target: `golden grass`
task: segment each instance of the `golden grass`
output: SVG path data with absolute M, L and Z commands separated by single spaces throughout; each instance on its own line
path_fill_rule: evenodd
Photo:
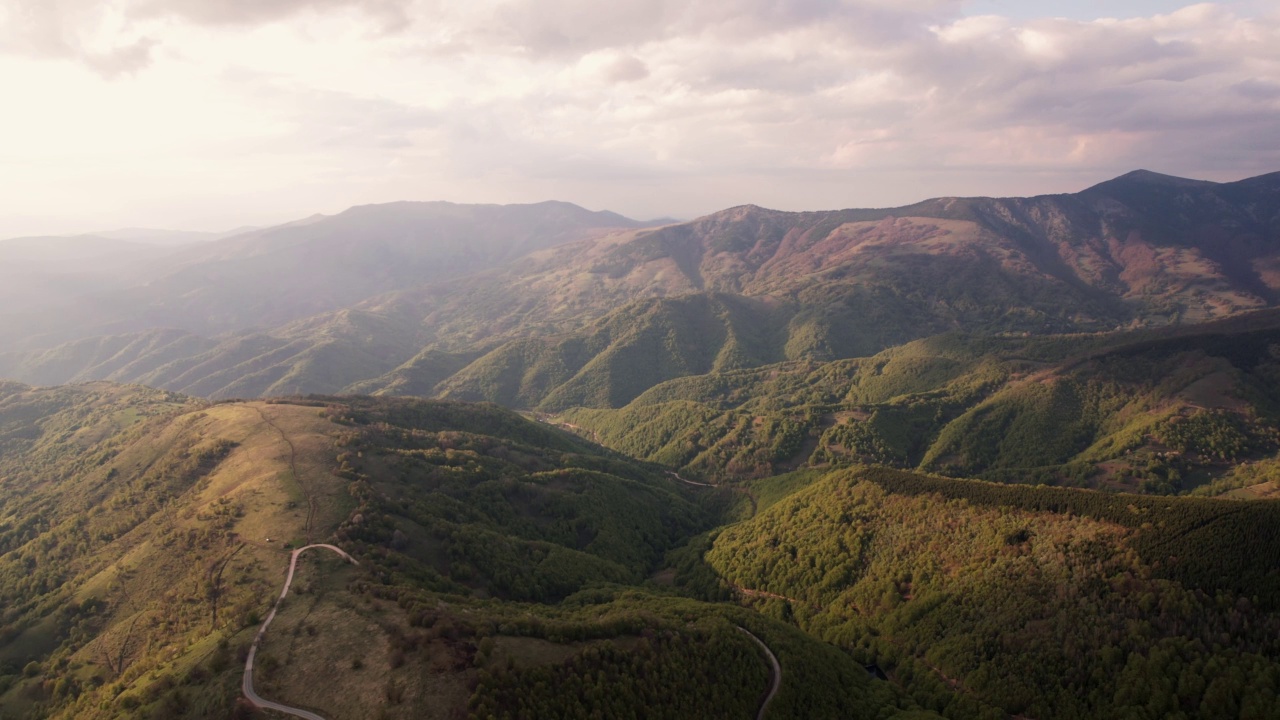
M 253 402 L 206 406 L 180 416 L 122 449 L 113 463 L 124 479 L 141 473 L 169 453 L 186 446 L 209 447 L 222 439 L 236 444 L 207 475 L 148 519 L 77 563 L 78 576 L 68 586 L 70 598 L 80 603 L 91 598 L 106 602 L 104 621 L 95 638 L 69 656 L 81 676 L 107 683 L 100 691 L 87 693 L 63 713 L 64 717 L 111 717 L 119 712 L 122 697 L 145 697 L 147 688 L 162 678 L 180 677 L 209 658 L 222 638 L 234 646 L 249 642 L 257 625 L 250 620 L 264 616 L 280 589 L 289 560 L 286 542 L 325 541 L 351 508 L 345 481 L 331 473 L 334 438 L 341 429 L 320 416 L 317 407 Z M 364 646 L 370 671 L 343 686 L 322 669 L 326 655 L 305 647 L 275 673 L 281 688 L 314 698 L 307 681 L 318 676 L 326 687 L 342 690 L 302 704 L 339 717 L 370 717 L 369 708 L 386 695 L 387 643 L 369 642 L 383 633 L 371 619 L 330 602 L 317 605 L 318 617 L 332 619 L 331 646 L 349 665 L 351 648 Z M 37 623 L 6 649 L 26 654 L 53 641 L 54 629 Z M 233 661 L 211 682 L 237 688 L 242 666 Z M 273 627 L 268 642 L 289 639 L 286 618 L 296 610 L 291 604 Z M 15 687 L 0 704 L 4 711 L 20 710 Z M 304 557 L 303 586 L 315 565 L 326 560 Z M 209 588 L 218 578 L 217 623 Z M 342 578 L 354 572 L 339 562 L 336 572 Z M 118 416 L 112 423 L 131 424 L 137 418 Z M 419 712 L 389 717 L 429 717 Z

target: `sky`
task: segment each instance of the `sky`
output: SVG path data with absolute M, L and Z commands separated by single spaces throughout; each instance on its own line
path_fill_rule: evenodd
M 0 0 L 0 236 L 73 233 L 130 226 L 207 230 L 276 223 L 362 204 L 403 200 L 511 203 L 558 199 L 641 218 L 692 217 L 746 202 L 786 210 L 894 206 L 936 196 L 1067 193 L 1137 168 L 1224 182 L 1280 169 L 1280 3 L 1268 0 L 1192 4 L 1150 0 L 467 0 Z

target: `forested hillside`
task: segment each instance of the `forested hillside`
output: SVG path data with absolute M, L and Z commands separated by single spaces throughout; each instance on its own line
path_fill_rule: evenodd
M 820 363 L 796 362 L 683 378 L 656 385 L 619 410 L 571 409 L 558 420 L 626 454 L 676 466 L 688 476 L 719 480 L 764 476 L 797 466 L 869 462 L 1019 483 L 1037 482 L 1160 493 L 1221 492 L 1251 485 L 1263 489 L 1280 476 L 1275 459 L 1280 439 L 1280 316 L 1270 311 L 1199 326 L 1110 334 L 1037 337 L 988 337 L 954 333 L 910 343 L 867 358 Z
M 446 401 L 331 396 L 213 404 L 163 391 L 101 383 L 42 390 L 9 383 L 0 391 L 3 467 L 0 483 L 0 709 L 16 717 L 220 717 L 253 712 L 236 698 L 248 644 L 277 593 L 290 548 L 329 541 L 360 563 L 308 554 L 257 655 L 253 680 L 260 695 L 333 718 L 386 717 L 641 716 L 752 717 L 770 680 L 769 663 L 746 629 L 775 653 L 784 671 L 768 717 L 1123 718 L 1135 712 L 1161 716 L 1266 718 L 1273 715 L 1280 674 L 1280 508 L 1275 502 L 1141 496 L 1023 484 L 1007 485 L 863 466 L 839 470 L 810 469 L 722 488 L 699 487 L 553 426 L 493 406 Z M 1198 336 L 1148 337 L 1141 357 Z M 1218 435 L 1182 429 L 1170 439 L 1193 444 Z M 1098 346 L 1079 366 L 1117 355 L 1116 347 Z
M 1280 596 L 1280 505 L 1187 499 L 1154 499 L 1043 487 L 1012 487 L 869 468 L 832 472 L 773 504 L 754 518 L 712 534 L 704 560 L 726 586 L 767 615 L 783 618 L 847 651 L 862 662 L 877 662 L 921 703 L 951 717 L 1120 718 L 1135 717 L 1268 718 L 1279 714 L 1280 656 L 1277 600 Z

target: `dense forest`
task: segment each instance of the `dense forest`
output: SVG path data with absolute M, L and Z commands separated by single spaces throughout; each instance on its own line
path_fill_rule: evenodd
M 724 585 L 768 614 L 794 621 L 809 633 L 844 648 L 861 661 L 879 663 L 921 703 L 950 717 L 1002 717 L 1008 714 L 1042 718 L 1155 717 L 1274 717 L 1280 672 L 1280 620 L 1275 606 L 1280 575 L 1280 505 L 1188 499 L 1153 499 L 1046 487 L 1011 486 L 868 468 L 832 472 L 777 502 L 751 520 L 716 532 L 704 559 Z
M 1092 335 L 1005 337 L 947 334 L 909 343 L 870 357 L 820 363 L 796 362 L 686 377 L 657 385 L 617 410 L 576 408 L 551 417 L 559 423 L 628 455 L 674 466 L 685 476 L 711 482 L 764 477 L 800 467 L 869 463 L 1014 483 L 1050 484 L 1166 495 L 1220 493 L 1264 483 L 1280 443 L 1280 315 L 1266 312 L 1202 326 Z M 1243 473 L 1241 465 L 1263 464 Z

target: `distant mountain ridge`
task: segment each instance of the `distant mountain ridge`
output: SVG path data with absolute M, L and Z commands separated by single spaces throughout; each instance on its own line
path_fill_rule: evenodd
M 151 255 L 126 273 L 127 283 L 112 283 L 100 292 L 72 294 L 55 315 L 28 312 L 0 314 L 0 341 L 10 347 L 45 348 L 90 337 L 171 327 L 208 336 L 274 326 L 352 305 L 370 297 L 440 279 L 459 276 L 501 264 L 538 248 L 642 225 L 612 213 L 595 213 L 567 203 L 501 206 L 406 202 L 355 207 L 333 216 L 318 216 Z
M 1137 171 L 1076 193 L 1025 198 L 938 198 L 899 208 L 790 213 L 743 205 L 687 222 L 651 228 L 610 213 L 594 213 L 561 202 L 526 206 L 457 206 L 444 203 L 403 203 L 355 208 L 336 216 L 267 229 L 191 249 L 176 269 L 98 308 L 145 307 L 141 317 L 99 323 L 105 333 L 56 348 L 0 354 L 0 375 L 40 384 L 110 378 L 214 397 L 336 392 L 437 395 L 527 407 L 618 407 L 665 379 L 785 361 L 864 357 L 914 339 L 956 330 L 981 334 L 1078 332 L 1204 321 L 1276 305 L 1280 296 L 1280 172 L 1231 183 L 1211 183 Z
M 68 235 L 18 236 L 0 239 L 0 246 L 9 243 L 37 240 L 52 240 L 59 241 L 86 239 L 91 241 L 112 240 L 161 247 L 172 247 L 211 241 L 260 229 L 260 227 L 245 225 L 217 232 L 134 227 L 128 227 Z
M 203 242 L 208 242 L 261 229 L 259 227 L 245 225 L 218 232 L 192 231 L 131 227 L 91 233 L 96 236 L 159 246 L 179 246 Z

